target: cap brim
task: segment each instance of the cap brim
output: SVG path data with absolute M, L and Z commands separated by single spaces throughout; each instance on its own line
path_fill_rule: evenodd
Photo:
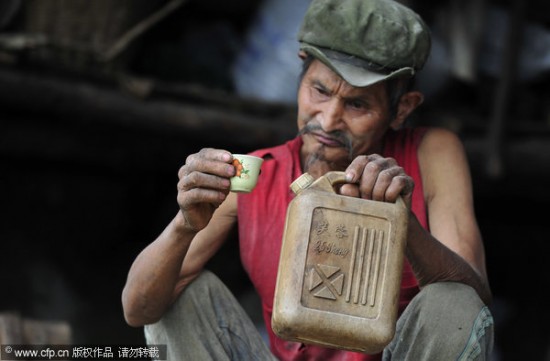
M 414 69 L 411 67 L 406 67 L 386 73 L 375 72 L 364 67 L 358 66 L 342 60 L 331 57 L 317 47 L 308 44 L 302 43 L 300 49 L 318 59 L 345 80 L 349 84 L 356 87 L 365 87 L 386 80 L 400 76 L 410 76 L 414 75 Z

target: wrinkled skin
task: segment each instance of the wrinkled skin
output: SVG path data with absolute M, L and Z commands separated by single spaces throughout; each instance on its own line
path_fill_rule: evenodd
M 181 167 L 178 173 L 179 180 L 177 188 L 178 192 L 177 200 L 186 223 L 192 231 L 198 231 L 206 227 L 211 218 L 214 211 L 225 199 L 229 191 L 230 183 L 229 178 L 235 174 L 235 168 L 230 164 L 232 160 L 232 155 L 227 152 L 206 148 L 197 153 L 187 157 L 185 165 Z
M 383 136 L 390 127 L 398 128 L 410 113 L 423 100 L 419 92 L 411 92 L 403 96 L 396 119 L 389 119 L 389 108 L 387 92 L 384 82 L 365 88 L 352 87 L 320 62 L 313 62 L 305 75 L 300 87 L 298 97 L 299 109 L 298 124 L 304 143 L 301 153 L 301 157 L 305 170 L 316 178 L 329 170 L 345 170 L 349 184 L 343 186 L 340 190 L 342 194 L 383 201 L 394 202 L 400 193 L 406 201 L 410 200 L 414 185 L 413 181 L 393 159 L 380 157 L 383 147 Z

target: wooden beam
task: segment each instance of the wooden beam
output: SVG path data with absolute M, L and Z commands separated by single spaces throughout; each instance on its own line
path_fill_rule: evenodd
M 62 118 L 74 124 L 83 123 L 111 123 L 133 129 L 181 135 L 182 140 L 199 141 L 205 145 L 214 144 L 228 146 L 237 146 L 251 149 L 278 144 L 293 137 L 296 133 L 295 119 L 287 118 L 271 118 L 228 109 L 179 102 L 174 100 L 158 99 L 143 100 L 122 92 L 115 88 L 93 84 L 89 82 L 23 72 L 19 70 L 2 68 L 0 72 L 0 104 L 12 111 L 19 111 L 46 116 Z
M 0 314 L 0 344 L 25 344 L 29 345 L 36 344 L 55 344 L 66 345 L 71 343 L 71 329 L 68 323 L 64 321 L 49 321 L 23 318 L 17 312 L 4 312 Z

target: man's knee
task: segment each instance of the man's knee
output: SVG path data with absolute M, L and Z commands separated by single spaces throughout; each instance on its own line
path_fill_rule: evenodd
M 471 332 L 480 333 L 476 328 L 488 328 L 492 329 L 493 320 L 489 310 L 472 287 L 460 283 L 450 282 L 444 282 L 440 283 L 436 283 L 426 286 L 417 296 L 418 300 L 412 301 L 417 303 L 418 320 L 430 329 L 437 329 L 443 331 L 443 335 L 466 339 L 470 337 Z
M 395 340 L 391 348 L 414 356 L 412 359 L 426 355 L 444 355 L 449 359 L 462 359 L 459 357 L 470 357 L 464 359 L 485 359 L 492 349 L 493 341 L 493 319 L 488 308 L 481 300 L 473 288 L 463 284 L 450 282 L 444 282 L 427 285 L 411 302 L 399 320 L 397 330 L 399 335 Z M 398 346 L 401 340 L 408 344 L 403 352 L 404 345 Z
M 210 300 L 212 297 L 226 292 L 226 287 L 218 277 L 213 273 L 207 270 L 203 270 L 191 283 L 187 285 L 175 301 L 172 309 L 183 309 L 177 305 L 191 303 L 193 304 L 185 307 L 185 308 L 192 307 L 196 307 L 203 308 L 205 300 Z
M 224 287 L 221 281 L 210 271 L 204 270 L 200 275 L 187 286 L 165 312 L 159 321 L 144 327 L 147 343 L 159 343 L 161 339 L 163 341 L 171 335 L 177 335 L 181 333 L 184 322 L 190 322 L 189 318 L 192 318 L 202 314 L 200 308 L 204 307 L 206 302 L 213 293 L 212 290 L 217 288 Z
M 464 284 L 455 282 L 441 282 L 428 285 L 424 288 L 417 297 L 420 297 L 423 304 L 427 306 L 422 309 L 432 314 L 440 313 L 442 317 L 452 317 L 454 313 L 459 313 L 461 318 L 469 314 L 476 315 L 485 306 L 481 299 L 473 288 Z

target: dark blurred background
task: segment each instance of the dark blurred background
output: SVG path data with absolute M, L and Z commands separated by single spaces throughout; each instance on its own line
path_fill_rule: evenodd
M 177 172 L 187 155 L 207 146 L 243 152 L 284 142 L 295 135 L 295 96 L 299 66 L 295 33 L 309 0 L 94 0 L 3 0 L 0 4 L 0 230 L 0 342 L 9 343 L 17 332 L 37 338 L 20 324 L 43 326 L 42 340 L 51 341 L 48 332 L 76 344 L 143 344 L 143 330 L 128 327 L 123 320 L 120 296 L 129 267 L 137 254 L 161 232 L 177 211 L 176 196 Z M 485 241 L 488 271 L 495 299 L 491 307 L 497 324 L 494 360 L 550 360 L 550 314 L 546 294 L 549 272 L 545 264 L 548 252 L 550 181 L 550 3 L 543 0 L 511 1 L 470 0 L 419 1 L 404 1 L 424 17 L 433 30 L 433 53 L 416 85 L 426 94 L 426 101 L 409 122 L 450 128 L 463 139 L 471 163 L 478 219 Z M 208 266 L 226 282 L 257 321 L 258 304 L 240 264 L 235 234 Z

